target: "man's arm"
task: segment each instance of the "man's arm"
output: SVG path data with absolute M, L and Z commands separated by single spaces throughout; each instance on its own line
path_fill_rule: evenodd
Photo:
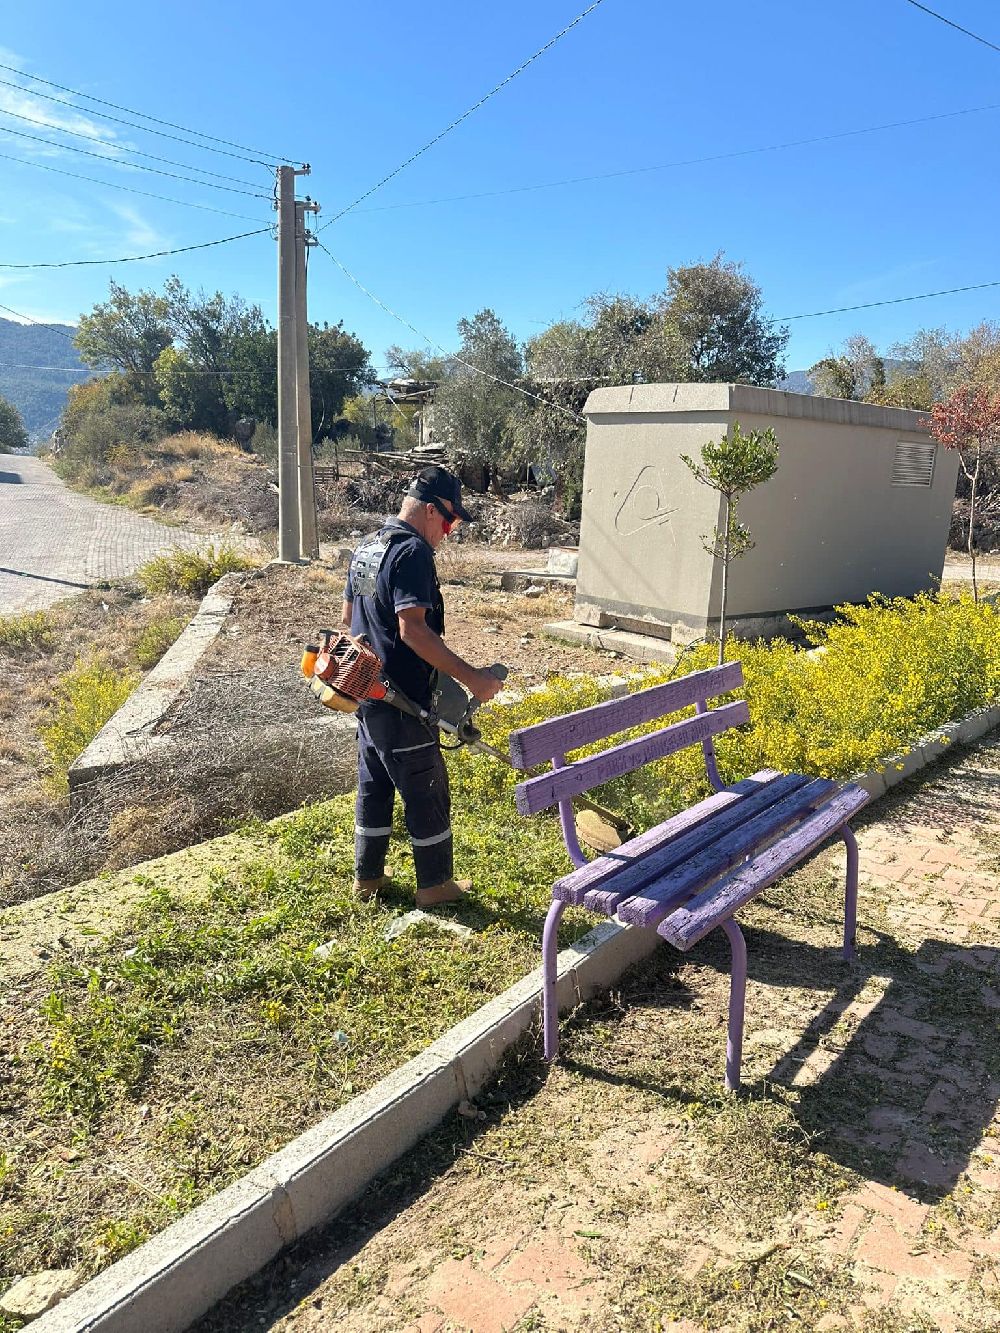
M 352 622 L 352 612 L 353 602 L 345 598 L 342 604 L 342 614 L 341 618 L 342 624 L 349 634 Z
M 489 701 L 501 688 L 501 682 L 487 670 L 475 668 L 451 650 L 440 636 L 426 624 L 426 607 L 408 607 L 397 611 L 401 641 L 430 666 L 446 673 L 468 688 L 475 698 L 481 702 Z

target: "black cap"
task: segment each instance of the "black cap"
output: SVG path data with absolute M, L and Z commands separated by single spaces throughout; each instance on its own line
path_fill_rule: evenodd
M 407 491 L 408 496 L 431 503 L 435 499 L 446 500 L 451 504 L 455 514 L 465 522 L 472 521 L 472 516 L 461 504 L 461 484 L 459 478 L 441 466 L 430 465 L 420 470 Z

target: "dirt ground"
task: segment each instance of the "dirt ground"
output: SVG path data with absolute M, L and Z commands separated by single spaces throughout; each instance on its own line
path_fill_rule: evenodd
M 832 850 L 761 896 L 745 915 L 750 972 L 743 1092 L 735 1098 L 721 1093 L 729 962 L 725 943 L 711 935 L 686 957 L 664 948 L 565 1024 L 561 1061 L 548 1073 L 538 1059 L 537 1036 L 516 1050 L 497 1081 L 478 1097 L 479 1119 L 455 1115 L 326 1230 L 303 1241 L 201 1321 L 197 1333 L 249 1328 L 354 1333 L 652 1333 L 757 1333 L 789 1327 L 874 1333 L 993 1333 L 1000 1325 L 1000 1067 L 996 1039 L 999 992 L 1000 743 L 995 738 L 950 759 L 923 781 L 906 783 L 859 820 L 862 878 L 858 961 L 845 966 L 837 949 L 845 855 Z

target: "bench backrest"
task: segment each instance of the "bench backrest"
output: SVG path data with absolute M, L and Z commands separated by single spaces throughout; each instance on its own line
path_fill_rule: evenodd
M 532 814 L 559 803 L 566 832 L 570 798 L 696 743 L 702 744 L 709 780 L 716 791 L 723 787 L 715 761 L 713 737 L 750 719 L 744 700 L 709 709 L 707 700 L 743 686 L 742 665 L 737 661 L 689 675 L 513 732 L 509 739 L 513 766 L 523 771 L 549 759 L 554 771 L 524 781 L 516 787 L 516 806 L 522 814 Z M 697 715 L 568 764 L 566 754 L 692 705 Z

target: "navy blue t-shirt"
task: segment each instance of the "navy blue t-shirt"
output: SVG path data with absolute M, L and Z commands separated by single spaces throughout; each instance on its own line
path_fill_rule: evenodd
M 444 631 L 444 607 L 434 561 L 433 549 L 417 531 L 398 519 L 380 528 L 380 534 L 400 533 L 389 546 L 378 573 L 374 597 L 355 595 L 352 579 L 354 567 L 349 571 L 344 596 L 352 605 L 351 632 L 356 636 L 364 635 L 383 664 L 387 679 L 410 699 L 424 707 L 430 707 L 435 670 L 400 640 L 397 612 L 412 607 L 426 608 L 426 621 L 430 628 L 441 635 Z

